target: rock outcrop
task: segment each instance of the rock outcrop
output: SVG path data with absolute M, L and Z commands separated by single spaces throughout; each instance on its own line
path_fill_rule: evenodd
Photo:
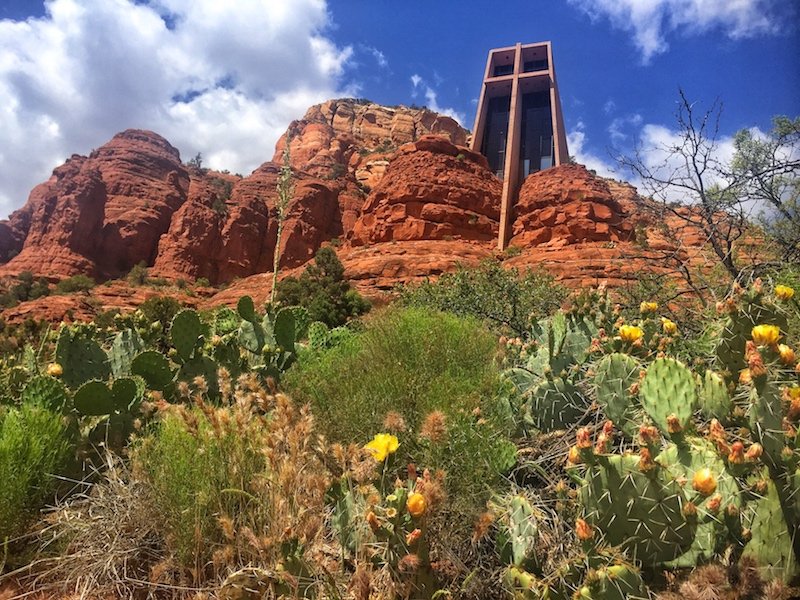
M 453 120 L 425 109 L 391 108 L 354 100 L 332 100 L 310 108 L 303 119 L 293 122 L 276 146 L 275 156 L 245 177 L 182 165 L 177 150 L 155 132 L 125 130 L 87 157 L 74 155 L 31 192 L 28 203 L 0 225 L 0 277 L 27 271 L 57 279 L 81 273 L 100 279 L 119 277 L 140 261 L 150 266 L 150 275 L 171 280 L 207 278 L 213 285 L 235 281 L 228 289 L 202 301 L 200 306 L 234 302 L 244 292 L 264 299 L 271 285 L 277 228 L 277 181 L 288 140 L 294 190 L 287 211 L 280 248 L 281 275 L 298 272 L 323 244 L 332 243 L 357 289 L 377 301 L 398 284 L 412 283 L 495 256 L 514 269 L 545 268 L 569 286 L 620 285 L 637 277 L 653 253 L 702 248 L 703 240 L 696 228 L 678 218 L 664 219 L 630 185 L 597 177 L 580 165 L 565 165 L 531 175 L 524 182 L 511 215 L 511 250 L 501 254 L 496 248 L 502 183 L 489 171 L 485 158 L 466 148 L 467 132 Z M 117 282 L 70 300 L 37 300 L 3 313 L 5 318 L 88 316 L 99 306 L 128 309 L 140 300 L 138 291 L 127 298 L 123 283 Z M 663 233 L 664 223 L 680 237 L 679 242 Z
M 10 231 L 12 240 L 0 242 L 0 248 L 13 248 L 21 232 L 25 232 L 24 242 L 16 255 L 0 269 L 0 274 L 14 274 L 25 270 L 56 278 L 82 273 L 101 278 L 119 276 L 141 261 L 152 265 L 159 238 L 169 227 L 173 214 L 186 200 L 189 187 L 189 175 L 181 163 L 178 150 L 156 133 L 138 130 L 126 130 L 87 157 L 74 155 L 63 165 L 55 169 L 50 179 L 33 190 L 26 206 L 1 225 L 0 235 Z
M 463 239 L 489 241 L 497 237 L 501 189 L 501 183 L 492 174 L 484 157 L 439 137 L 425 136 L 419 140 L 402 146 L 393 157 L 383 177 L 367 199 L 348 239 L 353 246 L 394 241 Z
M 521 187 L 518 200 L 514 208 L 511 245 L 524 247 L 541 245 L 564 246 L 581 242 L 628 241 L 633 232 L 631 221 L 617 199 L 613 196 L 606 180 L 593 175 L 582 165 L 568 164 L 535 173 L 526 178 Z

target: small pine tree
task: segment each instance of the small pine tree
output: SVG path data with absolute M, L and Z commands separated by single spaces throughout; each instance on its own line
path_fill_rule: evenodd
M 349 318 L 360 315 L 369 310 L 370 305 L 358 292 L 350 288 L 350 284 L 344 277 L 344 268 L 332 248 L 324 247 L 317 251 L 314 262 L 307 266 L 299 278 L 287 277 L 277 284 L 277 301 L 283 305 L 289 306 L 296 305 L 305 307 L 309 311 L 310 321 L 320 321 L 332 328 L 344 324 Z

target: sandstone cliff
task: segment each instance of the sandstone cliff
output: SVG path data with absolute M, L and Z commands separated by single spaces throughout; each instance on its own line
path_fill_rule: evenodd
M 501 184 L 489 170 L 484 158 L 466 148 L 467 132 L 451 119 L 425 110 L 386 107 L 354 100 L 332 100 L 309 109 L 303 119 L 293 122 L 277 144 L 274 157 L 245 177 L 183 166 L 177 150 L 155 133 L 136 130 L 123 131 L 88 157 L 75 155 L 32 191 L 26 205 L 0 224 L 0 277 L 27 270 L 56 279 L 83 272 L 99 279 L 119 277 L 140 261 L 150 266 L 152 275 L 173 280 L 207 278 L 213 285 L 238 280 L 231 288 L 204 301 L 204 305 L 231 301 L 242 292 L 267 297 L 275 252 L 277 180 L 287 140 L 294 187 L 280 248 L 283 274 L 306 263 L 321 245 L 333 241 L 348 275 L 362 292 L 376 299 L 399 283 L 413 282 L 494 256 L 519 269 L 545 267 L 568 285 L 620 284 L 637 277 L 648 252 L 669 249 L 671 242 L 660 233 L 661 224 L 632 186 L 595 176 L 580 165 L 564 165 L 527 177 L 511 216 L 511 251 L 496 252 Z M 94 293 L 94 304 L 110 305 L 125 292 Z M 702 246 L 702 239 L 689 227 L 681 232 L 685 246 Z M 70 309 L 63 301 L 49 306 L 48 318 Z M 647 235 L 651 249 L 643 250 L 636 235 Z M 81 316 L 84 306 L 73 306 Z

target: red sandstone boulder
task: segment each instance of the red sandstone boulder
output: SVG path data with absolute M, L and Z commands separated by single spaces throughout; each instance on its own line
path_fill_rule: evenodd
M 349 238 L 352 246 L 391 241 L 461 239 L 476 240 L 490 240 L 497 236 L 501 184 L 489 170 L 484 157 L 436 136 L 425 136 L 419 140 L 401 147 L 392 158 L 383 178 L 369 196 Z
M 521 188 L 518 201 L 513 210 L 512 238 L 510 244 L 514 246 L 563 246 L 590 241 L 598 242 L 627 240 L 632 236 L 633 228 L 625 211 L 618 200 L 613 196 L 606 180 L 593 175 L 583 165 L 569 164 L 534 173 L 525 179 Z

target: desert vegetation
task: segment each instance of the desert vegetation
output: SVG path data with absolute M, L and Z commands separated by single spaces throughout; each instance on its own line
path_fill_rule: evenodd
M 661 305 L 638 287 L 611 293 L 601 289 L 568 294 L 543 273 L 516 274 L 489 263 L 402 291 L 398 303 L 352 320 L 353 310 L 326 324 L 319 316 L 341 313 L 303 300 L 318 297 L 342 275 L 324 252 L 307 275 L 278 292 L 278 302 L 260 309 L 246 296 L 236 307 L 201 312 L 155 297 L 134 312 L 98 322 L 41 329 L 36 343 L 6 349 L 0 367 L 0 534 L 3 538 L 0 581 L 51 596 L 159 598 L 675 598 L 790 598 L 798 571 L 800 370 L 795 352 L 800 318 L 796 274 L 788 268 L 738 286 L 716 306 Z

